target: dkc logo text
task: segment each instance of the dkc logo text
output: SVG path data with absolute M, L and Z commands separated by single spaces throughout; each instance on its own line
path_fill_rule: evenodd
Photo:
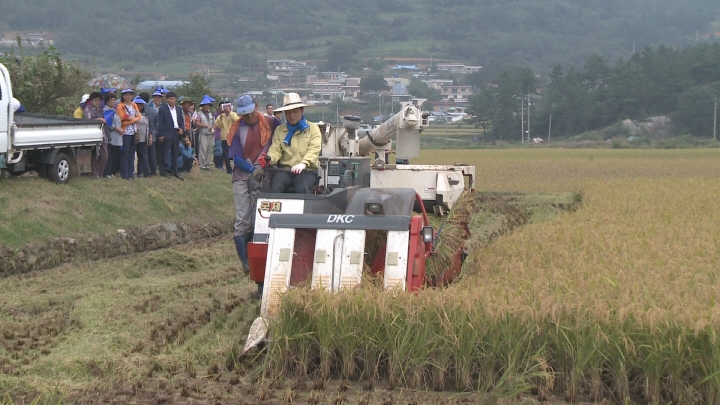
M 327 223 L 336 223 L 349 224 L 353 222 L 355 216 L 353 215 L 339 215 L 333 214 L 328 216 Z

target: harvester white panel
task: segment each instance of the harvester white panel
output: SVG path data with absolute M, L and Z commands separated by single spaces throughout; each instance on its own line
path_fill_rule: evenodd
M 384 274 L 384 288 L 387 290 L 395 290 L 402 291 L 406 290 L 407 265 L 408 261 L 409 241 L 409 231 L 389 231 L 387 237 L 387 243 Z
M 300 199 L 285 199 L 263 198 L 258 198 L 256 206 L 258 212 L 255 216 L 254 237 L 252 242 L 259 243 L 268 243 L 268 239 L 270 234 L 269 219 L 270 215 L 285 214 L 300 214 L 304 213 L 304 200 Z
M 384 170 L 371 170 L 370 188 L 400 188 L 411 187 L 415 189 L 423 200 L 436 200 L 436 189 L 438 173 L 434 171 L 412 171 L 408 172 L 403 170 L 386 169 Z
M 325 289 L 332 292 L 335 288 L 333 281 L 333 268 L 339 268 L 341 259 L 340 253 L 342 252 L 343 240 L 342 236 L 343 231 L 336 229 L 319 229 L 317 232 L 314 259 L 312 279 L 311 285 L 312 289 Z
M 360 284 L 362 277 L 364 263 L 364 259 L 366 232 L 365 230 L 345 230 L 344 233 L 342 251 L 342 259 L 340 267 L 336 268 L 334 284 L 336 290 L 347 288 L 352 288 Z
M 264 289 L 261 310 L 261 317 L 276 316 L 280 308 L 280 295 L 287 291 L 290 281 L 292 265 L 294 242 L 295 244 L 295 229 L 287 228 L 275 228 L 271 230 L 270 243 L 266 264 Z

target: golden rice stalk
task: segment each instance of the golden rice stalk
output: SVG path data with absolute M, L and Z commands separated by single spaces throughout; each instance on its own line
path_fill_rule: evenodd
M 475 210 L 475 196 L 469 192 L 465 192 L 456 203 L 448 216 L 430 216 L 430 223 L 438 233 L 435 248 L 435 254 L 429 257 L 426 261 L 426 276 L 431 280 L 439 278 L 452 267 L 454 261 L 457 253 L 464 248 L 466 242 L 470 235 L 468 228 L 468 223 Z

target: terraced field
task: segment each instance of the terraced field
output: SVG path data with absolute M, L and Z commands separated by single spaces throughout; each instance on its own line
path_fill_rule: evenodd
M 259 306 L 248 298 L 255 286 L 240 274 L 236 255 L 229 237 L 110 260 L 78 262 L 0 280 L 0 403 L 300 403 L 355 404 L 566 403 L 717 403 L 720 396 L 720 352 L 717 348 L 720 254 L 717 203 L 720 199 L 720 151 L 716 150 L 465 150 L 427 151 L 420 160 L 426 163 L 473 163 L 479 172 L 477 209 L 471 222 L 470 253 L 462 279 L 450 288 L 409 295 L 382 294 L 370 285 L 350 294 L 331 296 L 299 290 L 289 294 L 273 340 L 265 351 L 244 359 L 237 356 Z M 189 180 L 176 186 L 195 205 L 204 184 Z M 0 188 L 0 201 L 9 202 L 23 186 L 17 178 L 10 189 Z M 78 189 L 49 186 L 44 191 L 63 199 Z M 225 188 L 226 178 L 218 175 L 211 187 L 214 196 Z M 27 200 L 27 210 L 42 209 L 46 201 Z M 188 212 L 182 198 L 171 200 L 175 211 Z M 222 209 L 206 213 L 212 219 L 227 219 Z M 83 191 L 95 186 L 91 179 L 78 179 Z M 92 226 L 112 229 L 116 222 Z M 146 194 L 144 186 L 127 192 Z M 28 187 L 45 187 L 33 180 Z

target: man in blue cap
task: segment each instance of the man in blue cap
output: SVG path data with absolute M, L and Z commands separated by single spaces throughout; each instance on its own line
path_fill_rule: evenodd
M 147 156 L 149 171 L 148 177 L 152 177 L 156 175 L 157 165 L 156 152 L 156 141 L 159 123 L 158 112 L 156 108 L 151 107 L 152 101 L 150 101 L 150 96 L 148 92 L 142 92 L 138 95 L 145 103 L 144 113 L 147 115 L 149 133 L 147 143 Z
M 150 177 L 155 176 L 159 164 L 164 165 L 167 156 L 160 156 L 159 154 L 161 149 L 157 145 L 157 134 L 159 131 L 159 117 L 158 112 L 162 105 L 163 98 L 166 93 L 166 90 L 159 86 L 152 92 L 152 100 L 146 100 L 147 104 L 146 111 L 148 118 L 154 126 L 153 139 L 152 145 L 149 145 L 148 150 L 148 158 L 150 169 Z
M 214 140 L 214 133 L 215 119 L 210 109 L 214 100 L 211 96 L 205 95 L 200 103 L 200 111 L 197 112 L 197 127 L 199 131 L 198 151 L 198 157 L 199 165 L 201 170 L 210 170 L 211 158 L 213 156 Z
M 234 240 L 237 252 L 245 272 L 249 274 L 249 265 L 247 249 L 247 243 L 251 241 L 252 237 L 256 198 L 256 189 L 263 174 L 263 168 L 266 163 L 264 157 L 270 146 L 273 131 L 281 123 L 275 117 L 262 115 L 257 109 L 257 105 L 249 95 L 243 95 L 237 101 L 237 113 L 241 118 L 230 127 L 227 136 L 227 141 L 229 145 L 229 156 L 234 162 L 232 181 L 236 214 Z M 262 283 L 258 281 L 258 299 L 262 291 Z

